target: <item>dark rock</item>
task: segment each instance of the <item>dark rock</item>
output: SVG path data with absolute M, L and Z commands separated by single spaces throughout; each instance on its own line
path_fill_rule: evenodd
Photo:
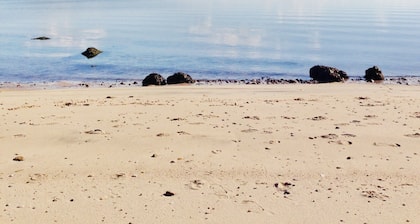
M 163 196 L 170 197 L 175 195 L 175 194 L 169 191 L 166 191 L 163 195 Z
M 326 66 L 316 65 L 317 66 L 313 66 L 310 70 L 310 76 L 312 79 L 322 83 L 337 82 L 342 82 L 347 80 L 348 78 L 347 74 L 343 71 L 336 68 Z
M 41 37 L 32 38 L 32 40 L 48 40 L 51 38 L 44 36 L 39 36 Z
M 160 74 L 156 73 L 151 73 L 142 81 L 142 85 L 144 86 L 155 85 L 166 85 L 166 81 L 165 80 Z
M 88 58 L 89 59 L 90 59 L 96 56 L 101 53 L 103 52 L 93 47 L 90 47 L 88 48 L 83 52 L 81 54 Z
M 374 67 L 368 69 L 365 71 L 365 75 L 364 77 L 366 81 L 380 81 L 384 80 L 384 75 L 383 75 L 381 70 L 376 66 L 372 66 Z
M 195 82 L 196 81 L 192 79 L 190 75 L 187 74 L 182 72 L 178 72 L 172 75 L 167 78 L 167 83 L 170 84 L 175 84 L 188 83 L 190 84 Z

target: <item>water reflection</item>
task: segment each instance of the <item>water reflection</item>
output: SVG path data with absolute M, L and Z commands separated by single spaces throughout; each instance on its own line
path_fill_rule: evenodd
M 35 78 L 52 77 L 56 74 L 66 74 L 70 78 L 96 77 L 100 78 L 126 76 L 151 72 L 173 72 L 181 70 L 203 76 L 225 76 L 287 75 L 307 76 L 308 68 L 315 64 L 326 64 L 339 67 L 352 75 L 360 75 L 368 66 L 379 65 L 386 74 L 394 75 L 409 74 L 420 74 L 420 69 L 415 60 L 420 57 L 418 40 L 420 33 L 420 1 L 410 0 L 374 0 L 370 1 L 304 0 L 297 1 L 275 0 L 212 0 L 208 1 L 174 0 L 125 0 L 121 1 L 67 0 L 22 0 L 3 2 L 0 11 L 0 43 L 2 47 L 0 54 L 0 80 L 15 77 Z M 90 69 L 91 62 L 80 57 L 80 52 L 92 46 L 104 49 L 104 54 L 95 59 L 96 69 Z M 52 38 L 47 41 L 34 41 L 30 38 L 46 35 Z M 23 59 L 27 62 L 22 66 L 10 66 Z

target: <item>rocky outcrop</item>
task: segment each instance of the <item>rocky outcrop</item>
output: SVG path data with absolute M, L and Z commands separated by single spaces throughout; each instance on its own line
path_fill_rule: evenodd
M 192 79 L 190 75 L 182 72 L 178 72 L 174 74 L 173 75 L 168 77 L 167 80 L 167 84 L 176 84 L 189 83 L 187 84 L 195 83 L 195 81 L 196 80 Z
M 101 53 L 103 52 L 93 47 L 90 47 L 88 48 L 83 52 L 81 54 L 88 58 L 89 59 L 90 59 L 96 56 Z
M 374 67 L 368 69 L 365 71 L 365 75 L 364 77 L 366 81 L 380 81 L 384 80 L 384 75 L 383 75 L 381 70 L 376 66 L 372 66 Z
M 337 82 L 342 82 L 347 80 L 348 79 L 348 75 L 343 71 L 336 68 L 332 67 L 317 65 L 311 68 L 309 72 L 310 73 L 310 77 L 314 80 L 322 83 Z
M 143 79 L 142 84 L 143 86 L 156 85 L 166 85 L 166 81 L 160 74 L 156 73 L 152 73 Z

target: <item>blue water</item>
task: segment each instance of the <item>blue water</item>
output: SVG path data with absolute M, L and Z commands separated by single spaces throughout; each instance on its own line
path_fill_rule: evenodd
M 141 79 L 151 72 L 157 72 L 167 76 L 178 71 L 190 73 L 194 78 L 257 78 L 261 77 L 309 79 L 308 71 L 313 65 L 321 64 L 338 67 L 352 76 L 362 76 L 367 68 L 377 64 L 387 76 L 420 76 L 420 0 L 293 0 L 140 0 L 0 0 L 0 81 L 110 80 L 119 79 Z M 92 59 L 86 59 L 80 54 L 88 47 L 95 47 L 105 52 Z M 40 41 L 31 39 L 40 36 L 49 36 L 50 40 Z

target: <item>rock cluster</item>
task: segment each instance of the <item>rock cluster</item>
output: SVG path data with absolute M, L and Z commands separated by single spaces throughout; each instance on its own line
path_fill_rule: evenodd
M 143 86 L 156 85 L 176 84 L 181 84 L 185 83 L 186 84 L 190 84 L 195 83 L 195 80 L 188 74 L 182 72 L 178 72 L 174 74 L 170 76 L 169 76 L 166 81 L 160 74 L 156 73 L 152 73 L 145 77 L 142 83 Z
M 220 79 L 216 80 L 194 80 L 189 74 L 182 72 L 177 72 L 170 76 L 166 79 L 157 73 L 152 73 L 145 77 L 142 83 L 143 86 L 155 85 L 159 86 L 169 84 L 191 84 L 196 82 L 201 83 L 234 83 L 257 84 L 275 84 L 298 83 L 319 83 L 342 82 L 349 80 L 347 73 L 337 68 L 323 65 L 316 65 L 309 69 L 309 75 L 312 80 L 306 81 L 308 80 L 290 79 L 290 80 L 266 78 L 261 79 L 243 80 L 230 80 L 228 79 L 224 80 Z M 386 80 L 381 70 L 377 66 L 373 66 L 365 71 L 365 76 L 359 80 L 365 80 L 369 82 L 381 81 Z M 89 59 L 93 58 L 102 53 L 102 51 L 92 47 L 90 47 L 80 54 Z M 48 40 L 51 38 L 43 35 L 38 37 L 32 38 L 32 40 Z M 403 83 L 398 81 L 399 84 Z
M 318 65 L 316 65 L 311 68 L 309 72 L 310 73 L 310 77 L 315 81 L 320 83 L 337 82 L 341 82 L 345 81 L 349 79 L 348 75 L 343 71 L 333 67 Z M 376 66 L 372 66 L 374 67 L 368 68 L 365 72 L 365 74 L 364 79 L 369 82 L 379 81 L 383 81 L 385 79 L 383 73 L 382 75 L 382 71 Z

